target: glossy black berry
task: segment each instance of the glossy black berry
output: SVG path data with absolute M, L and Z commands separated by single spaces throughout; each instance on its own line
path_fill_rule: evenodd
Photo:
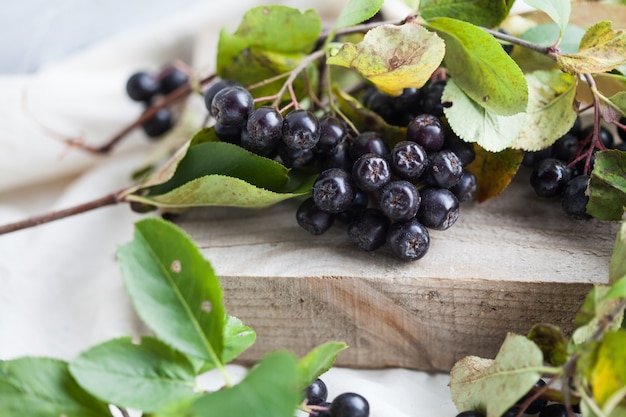
M 369 198 L 370 194 L 367 192 L 358 188 L 355 188 L 355 196 L 349 208 L 339 213 L 335 213 L 335 219 L 345 224 L 350 224 L 360 212 L 364 211 L 368 207 L 369 203 Z
M 577 137 L 571 134 L 566 134 L 557 140 L 552 146 L 552 157 L 567 162 L 573 160 L 580 146 L 580 142 Z
M 344 121 L 336 117 L 328 115 L 324 115 L 319 119 L 320 135 L 319 140 L 316 146 L 316 151 L 327 154 L 333 151 L 347 136 L 347 127 Z
M 538 151 L 529 151 L 525 152 L 522 161 L 522 165 L 529 167 L 533 167 L 543 160 L 552 157 L 553 153 L 553 149 L 551 146 Z
M 254 109 L 253 98 L 251 94 L 244 88 L 239 86 L 230 86 L 218 91 L 213 98 L 211 106 L 211 114 L 215 117 L 216 121 L 223 125 L 236 126 L 243 126 Z
M 438 230 L 445 230 L 452 226 L 457 221 L 459 214 L 459 201 L 450 190 L 433 187 L 427 187 L 420 191 L 422 199 L 417 215 L 417 219 L 426 227 Z
M 444 148 L 449 150 L 455 153 L 461 162 L 461 164 L 465 167 L 472 163 L 475 159 L 476 155 L 473 144 L 464 141 L 454 134 L 450 134 L 446 136 L 444 143 Z
M 162 76 L 159 82 L 159 92 L 164 95 L 166 95 L 170 93 L 189 82 L 189 78 L 187 74 L 180 69 L 175 67 L 168 67 L 162 72 Z
M 365 93 L 362 101 L 364 106 L 377 114 L 390 124 L 396 124 L 397 120 L 397 111 L 392 104 L 392 98 L 388 95 L 381 92 L 375 88 L 370 88 Z
M 426 151 L 420 145 L 415 142 L 409 141 L 403 141 L 396 144 L 392 150 L 390 151 L 389 158 L 391 170 L 398 176 L 404 179 L 410 180 L 414 180 L 420 177 L 427 167 L 429 163 Z
M 369 154 L 364 154 L 355 161 L 352 170 L 352 177 L 355 183 L 360 189 L 371 192 L 376 191 L 391 180 L 391 172 L 389 164 L 385 158 L 376 154 L 371 153 Z
M 600 126 L 599 131 L 599 137 L 602 142 L 606 148 L 611 148 L 614 146 L 615 140 L 612 133 L 604 126 Z M 591 134 L 593 126 L 589 126 L 582 130 L 580 134 L 579 139 L 583 140 Z
M 159 87 L 159 84 L 155 76 L 146 72 L 136 72 L 129 77 L 126 84 L 126 90 L 127 94 L 132 100 L 142 102 L 147 102 L 151 100 L 158 91 Z
M 474 200 L 477 189 L 477 180 L 474 174 L 470 171 L 464 170 L 460 179 L 454 186 L 449 189 L 454 195 L 460 203 Z
M 350 154 L 353 160 L 357 159 L 362 155 L 369 153 L 373 153 L 382 156 L 387 156 L 389 149 L 383 138 L 378 132 L 367 131 L 359 134 L 351 144 L 350 147 Z
M 423 147 L 428 152 L 440 150 L 443 147 L 445 139 L 445 132 L 442 124 L 439 118 L 431 114 L 422 114 L 416 116 L 408 123 L 406 134 L 406 139 L 417 143 Z
M 344 141 L 337 146 L 329 153 L 320 154 L 318 161 L 319 165 L 321 171 L 331 168 L 340 168 L 346 171 L 351 171 L 353 163 L 353 160 L 350 154 L 350 146 L 348 142 Z
M 462 176 L 463 170 L 463 165 L 456 154 L 450 150 L 444 149 L 432 155 L 429 168 L 431 177 L 438 186 L 442 188 L 450 188 L 456 184 Z
M 539 417 L 567 417 L 567 410 L 563 404 L 554 403 L 547 406 L 539 413 Z
M 377 249 L 385 244 L 388 230 L 390 223 L 389 219 L 378 209 L 370 208 L 356 214 L 353 221 L 349 224 L 347 232 L 352 243 L 358 248 L 365 251 L 372 251 Z
M 427 252 L 429 248 L 430 240 L 429 234 L 427 229 L 414 218 L 405 222 L 397 222 L 392 224 L 389 228 L 387 239 L 387 244 L 396 257 L 402 260 L 411 261 L 417 260 L 423 257 Z
M 417 213 L 420 206 L 420 193 L 414 184 L 405 180 L 396 180 L 388 183 L 381 188 L 379 194 L 379 204 L 381 209 L 390 220 L 397 221 L 406 221 L 414 217 Z
M 213 99 L 218 92 L 228 87 L 238 85 L 232 81 L 220 79 L 211 84 L 204 92 L 204 99 L 205 105 L 210 115 L 214 116 L 212 108 L 212 103 Z
M 439 117 L 443 116 L 443 109 L 444 107 L 441 98 L 446 84 L 446 80 L 439 80 L 439 81 L 428 83 L 422 90 L 422 101 L 421 106 L 424 113 L 431 114 Z
M 158 110 L 155 115 L 142 124 L 142 128 L 145 133 L 148 137 L 155 138 L 159 137 L 171 129 L 173 125 L 172 116 L 171 111 L 167 108 L 163 108 Z
M 244 148 L 252 152 L 261 156 L 269 157 L 273 157 L 276 155 L 278 147 L 278 141 L 267 138 L 256 139 L 252 137 L 252 136 L 245 127 L 241 129 L 241 135 L 239 144 Z
M 470 411 L 464 411 L 457 414 L 456 417 L 484 417 L 484 414 L 481 413 L 477 411 L 473 411 L 469 410 Z
M 306 388 L 305 393 L 306 400 L 308 405 L 319 405 L 327 401 L 328 392 L 326 384 L 320 379 L 318 378 Z
M 282 133 L 282 141 L 289 147 L 296 150 L 309 149 L 313 149 L 318 142 L 321 134 L 319 122 L 316 116 L 311 112 L 307 110 L 294 110 L 285 115 L 283 122 Z
M 561 206 L 563 211 L 569 216 L 578 219 L 586 219 L 592 217 L 586 213 L 586 207 L 589 200 L 589 197 L 585 194 L 589 180 L 589 175 L 579 175 L 570 180 L 565 187 L 561 198 Z
M 313 185 L 312 193 L 315 204 L 322 210 L 329 213 L 339 213 L 349 208 L 355 196 L 355 187 L 349 173 L 339 168 L 331 168 L 320 173 Z
M 315 204 L 312 198 L 308 198 L 299 205 L 296 214 L 296 219 L 299 226 L 313 235 L 320 235 L 329 230 L 334 222 L 334 218 L 333 215 L 319 209 Z
M 312 165 L 315 161 L 317 154 L 311 149 L 296 150 L 292 149 L 281 143 L 278 147 L 278 154 L 283 164 L 284 165 L 289 168 L 300 168 Z
M 243 127 L 241 126 L 226 126 L 219 123 L 215 123 L 214 128 L 215 133 L 218 139 L 221 141 L 239 145 L 241 144 L 241 139 Z
M 567 182 L 570 180 L 570 172 L 565 162 L 554 158 L 548 158 L 539 162 L 534 168 L 530 178 L 530 183 L 538 196 L 543 197 L 552 197 L 560 195 L 563 191 Z
M 356 393 L 346 392 L 348 393 L 343 393 L 333 399 L 329 408 L 329 413 L 330 417 L 369 417 L 369 402 L 362 396 Z
M 270 155 L 277 149 L 282 129 L 283 118 L 281 114 L 275 109 L 271 107 L 259 107 L 252 112 L 248 118 L 246 124 L 246 129 L 248 136 L 245 141 L 242 136 L 242 146 L 254 152 L 264 155 Z M 256 151 L 258 148 L 259 152 Z

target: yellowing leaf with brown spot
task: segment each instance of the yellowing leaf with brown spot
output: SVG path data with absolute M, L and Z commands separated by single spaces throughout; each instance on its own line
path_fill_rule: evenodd
M 408 22 L 402 25 L 382 25 L 369 31 L 359 44 L 346 43 L 333 55 L 328 58 L 326 63 L 355 69 L 363 76 L 376 85 L 379 90 L 389 95 L 399 95 L 405 87 L 420 88 L 425 84 L 443 59 L 445 51 L 444 41 L 436 34 L 427 30 L 414 22 Z

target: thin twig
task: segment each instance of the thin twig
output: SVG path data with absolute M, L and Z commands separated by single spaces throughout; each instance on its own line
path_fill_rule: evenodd
M 307 66 L 314 61 L 324 56 L 324 50 L 319 50 L 312 53 L 300 61 L 300 62 L 289 75 L 289 76 L 277 94 L 274 102 L 272 107 L 278 108 L 280 101 L 287 90 L 292 85 L 299 73 L 306 69 Z
M 547 56 L 555 60 L 556 60 L 555 54 L 558 53 L 558 49 L 551 46 L 545 47 L 535 43 L 531 42 L 506 34 L 502 33 L 498 31 L 483 27 L 479 27 L 483 30 L 490 34 L 496 38 L 510 43 L 515 44 Z

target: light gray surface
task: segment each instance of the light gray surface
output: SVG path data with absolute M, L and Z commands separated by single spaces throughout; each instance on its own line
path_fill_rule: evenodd
M 114 35 L 133 30 L 140 30 L 142 26 L 187 7 L 216 0 L 107 0 L 103 1 L 93 0 L 22 0 L 18 1 L 2 0 L 0 4 L 0 28 L 2 28 L 0 39 L 0 73 L 32 73 L 47 63 L 84 48 L 93 43 Z

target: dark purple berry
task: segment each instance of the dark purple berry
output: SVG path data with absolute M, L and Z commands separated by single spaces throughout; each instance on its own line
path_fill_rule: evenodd
M 313 149 L 318 142 L 321 134 L 319 122 L 316 116 L 311 112 L 307 110 L 293 110 L 284 117 L 282 131 L 282 141 L 289 147 L 296 150 L 309 149 Z
M 450 150 L 444 149 L 432 155 L 429 168 L 432 178 L 439 187 L 444 188 L 450 188 L 456 184 L 462 176 L 463 170 L 463 166 L 457 155 Z
M 570 172 L 565 162 L 559 160 L 554 158 L 548 158 L 539 162 L 534 168 L 530 178 L 530 183 L 538 196 L 543 197 L 552 197 L 560 195 L 563 191 L 567 183 L 570 179 Z
M 300 168 L 312 165 L 314 162 L 317 155 L 312 149 L 295 150 L 290 148 L 283 144 L 278 145 L 278 154 L 284 166 L 291 168 Z
M 422 199 L 417 215 L 417 219 L 425 226 L 432 229 L 441 230 L 445 230 L 452 226 L 457 221 L 459 213 L 459 201 L 450 190 L 433 187 L 427 187 L 420 191 Z
M 404 179 L 413 180 L 419 178 L 427 167 L 429 163 L 426 151 L 420 145 L 415 142 L 409 141 L 403 141 L 396 144 L 389 154 L 390 167 L 395 174 Z
M 477 189 L 477 181 L 475 176 L 471 171 L 464 170 L 460 179 L 450 190 L 453 193 L 460 203 L 474 200 Z
M 310 384 L 305 391 L 305 396 L 307 401 L 307 405 L 319 405 L 326 402 L 328 394 L 327 385 L 320 379 L 318 378 Z
M 474 161 L 476 155 L 473 144 L 465 141 L 461 139 L 456 135 L 452 134 L 453 135 L 447 135 L 444 144 L 444 148 L 449 150 L 455 153 L 460 160 L 463 167 L 466 167 Z
M 613 148 L 615 140 L 612 133 L 604 126 L 600 126 L 599 131 L 599 137 L 602 142 L 606 148 Z M 591 134 L 593 126 L 589 126 L 582 130 L 579 137 L 580 140 L 583 140 Z
M 533 167 L 544 159 L 551 158 L 553 153 L 553 149 L 551 146 L 538 151 L 529 151 L 525 152 L 522 161 L 522 165 L 529 167 Z
M 243 126 L 254 109 L 253 97 L 246 89 L 240 86 L 229 86 L 217 92 L 212 100 L 211 113 L 215 117 L 216 121 L 224 125 L 230 125 Z
M 142 124 L 142 128 L 146 135 L 151 138 L 155 138 L 159 137 L 165 133 L 172 128 L 173 124 L 171 111 L 167 108 L 162 108 L 157 111 L 155 115 Z
M 333 215 L 319 209 L 315 204 L 312 198 L 308 198 L 299 205 L 296 214 L 296 220 L 300 227 L 314 235 L 320 235 L 329 230 L 334 222 L 334 218 Z
M 221 141 L 239 145 L 241 144 L 241 140 L 243 128 L 242 126 L 226 126 L 219 123 L 215 123 L 214 128 L 217 138 Z
M 355 162 L 352 169 L 352 177 L 358 187 L 363 190 L 371 192 L 376 191 L 391 180 L 391 172 L 389 164 L 385 158 L 376 154 L 371 153 L 369 154 L 365 154 L 358 158 Z
M 142 102 L 147 102 L 151 100 L 158 91 L 159 87 L 159 84 L 154 75 L 146 72 L 136 72 L 129 77 L 126 84 L 126 90 L 127 94 L 132 100 Z
M 389 153 L 389 149 L 383 138 L 378 132 L 370 131 L 360 133 L 351 144 L 350 147 L 350 154 L 353 160 L 357 159 L 362 155 L 369 153 L 377 154 L 381 156 L 385 156 Z
M 333 151 L 347 136 L 347 127 L 344 121 L 336 117 L 328 115 L 325 115 L 319 119 L 320 133 L 319 140 L 316 146 L 317 151 L 327 154 Z
M 567 417 L 568 415 L 566 407 L 563 404 L 555 403 L 547 406 L 539 413 L 539 417 Z
M 176 67 L 170 66 L 163 71 L 161 77 L 159 81 L 159 92 L 164 95 L 166 95 L 170 93 L 189 82 L 189 78 L 185 72 Z
M 273 108 L 269 107 L 259 107 L 252 112 L 248 118 L 246 124 L 247 137 L 242 136 L 242 146 L 254 152 L 265 156 L 274 153 L 278 146 L 282 129 L 282 125 L 283 119 L 281 114 Z
M 213 99 L 218 92 L 228 87 L 239 85 L 237 83 L 227 80 L 220 79 L 220 80 L 214 82 L 205 90 L 204 95 L 204 99 L 205 105 L 211 116 L 215 116 L 212 112 L 212 103 Z
M 394 221 L 406 221 L 414 217 L 417 213 L 420 206 L 420 194 L 415 185 L 405 180 L 396 180 L 388 183 L 381 188 L 379 194 L 379 201 L 380 207 L 387 217 Z
M 417 143 L 423 147 L 428 152 L 440 150 L 443 147 L 445 138 L 445 132 L 442 124 L 439 118 L 430 114 L 422 114 L 413 118 L 409 123 L 407 127 L 406 139 Z
M 552 157 L 561 160 L 565 162 L 569 162 L 573 160 L 580 146 L 580 142 L 576 136 L 570 134 L 566 134 L 557 140 L 552 146 Z
M 364 397 L 358 394 L 349 392 L 338 395 L 331 403 L 329 410 L 330 417 L 369 417 L 369 403 Z
M 424 113 L 431 114 L 438 117 L 444 116 L 443 109 L 444 107 L 441 98 L 446 84 L 446 80 L 439 80 L 439 81 L 428 83 L 422 90 L 422 101 L 421 106 Z
M 414 218 L 405 222 L 397 222 L 392 224 L 389 228 L 387 239 L 387 243 L 391 250 L 399 259 L 409 261 L 417 260 L 423 257 L 427 252 L 429 248 L 430 240 L 429 234 L 427 229 Z
M 377 249 L 385 244 L 388 230 L 390 223 L 389 219 L 378 209 L 370 208 L 355 215 L 354 220 L 350 224 L 347 231 L 350 239 L 353 244 L 360 249 L 366 251 L 372 251 Z
M 317 207 L 326 212 L 331 213 L 339 213 L 349 208 L 355 196 L 355 187 L 349 173 L 339 168 L 331 168 L 320 173 L 313 185 L 313 198 Z
M 335 214 L 335 219 L 345 224 L 350 224 L 354 220 L 356 215 L 363 211 L 368 207 L 369 203 L 369 193 L 365 191 L 355 187 L 355 196 L 349 208 L 339 213 Z
M 349 149 L 350 147 L 348 142 L 344 141 L 337 146 L 330 152 L 326 154 L 320 154 L 319 159 L 319 167 L 321 171 L 331 168 L 340 168 L 346 171 L 351 171 L 353 165 L 353 161 L 350 155 Z
M 592 217 L 586 212 L 586 207 L 590 197 L 585 194 L 589 180 L 589 175 L 579 175 L 570 180 L 566 185 L 563 191 L 561 203 L 562 210 L 571 217 L 578 219 L 586 219 Z
M 241 130 L 240 144 L 243 148 L 252 152 L 258 155 L 266 157 L 273 157 L 277 154 L 278 145 L 277 141 L 270 138 L 260 139 L 256 139 L 252 137 L 248 130 L 244 127 Z

